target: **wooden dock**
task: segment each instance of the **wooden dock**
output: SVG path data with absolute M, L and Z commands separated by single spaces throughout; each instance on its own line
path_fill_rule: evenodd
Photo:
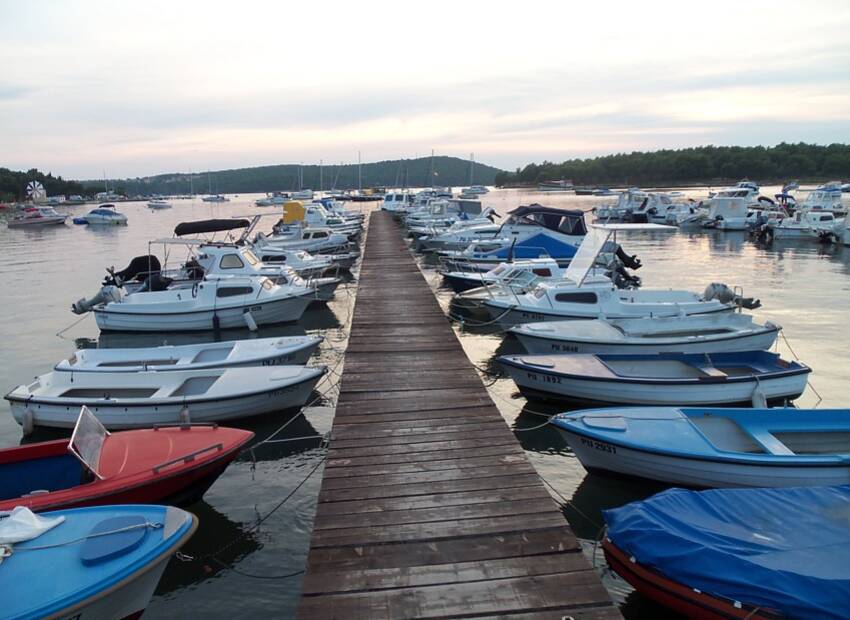
M 558 505 L 553 501 L 485 389 L 409 251 L 396 224 L 388 213 L 377 211 L 371 215 L 341 387 L 317 510 L 298 614 L 301 619 L 470 618 L 537 618 L 610 619 L 622 617 L 579 547 Z

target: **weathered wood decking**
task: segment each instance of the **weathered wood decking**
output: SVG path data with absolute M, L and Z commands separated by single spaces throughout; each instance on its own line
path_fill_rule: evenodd
M 583 555 L 572 532 L 490 398 L 408 250 L 396 225 L 388 213 L 375 211 L 371 217 L 329 452 L 319 499 L 298 615 L 302 619 L 417 618 L 620 618 L 597 575 Z

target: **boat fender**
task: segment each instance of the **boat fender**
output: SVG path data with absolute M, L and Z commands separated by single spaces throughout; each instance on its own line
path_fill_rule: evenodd
M 251 332 L 257 331 L 258 327 L 256 322 L 254 318 L 249 310 L 245 310 L 243 313 L 243 317 L 248 328 Z
M 187 426 L 191 425 L 191 418 L 190 413 L 188 408 L 185 404 L 179 412 L 179 422 L 181 426 Z
M 34 427 L 34 422 L 32 410 L 28 408 L 26 408 L 23 413 L 21 422 L 23 434 L 25 437 L 33 433 Z
M 765 409 L 768 407 L 766 395 L 765 394 L 758 385 L 754 389 L 751 398 L 753 408 L 758 409 Z
M 220 320 L 217 314 L 214 313 L 213 317 L 212 318 L 212 324 L 213 330 L 217 332 L 218 331 L 220 330 Z

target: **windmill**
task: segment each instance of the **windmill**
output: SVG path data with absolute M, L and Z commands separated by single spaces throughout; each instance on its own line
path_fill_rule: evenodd
M 27 197 L 34 203 L 41 203 L 46 201 L 47 193 L 43 185 L 38 181 L 31 181 L 27 184 L 26 191 Z

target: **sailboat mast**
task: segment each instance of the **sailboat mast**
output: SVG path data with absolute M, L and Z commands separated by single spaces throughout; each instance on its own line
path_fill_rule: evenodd
M 212 194 L 211 176 L 211 172 L 208 168 L 208 194 Z
M 324 160 L 320 159 L 319 170 L 320 176 L 319 191 L 323 193 L 323 161 Z
M 362 172 L 361 153 L 362 152 L 358 151 L 358 191 L 359 193 L 362 189 Z
M 469 185 L 471 186 L 473 185 L 474 165 L 474 153 L 470 153 L 470 174 Z

